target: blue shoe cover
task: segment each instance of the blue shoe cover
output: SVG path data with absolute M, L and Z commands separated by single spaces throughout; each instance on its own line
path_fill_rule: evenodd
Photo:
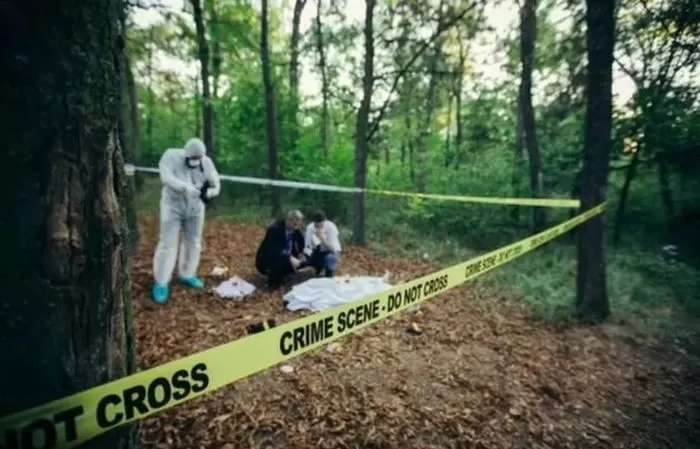
M 162 304 L 166 302 L 168 298 L 169 293 L 169 289 L 168 285 L 162 284 L 155 284 L 153 287 L 153 300 L 157 303 Z
M 185 285 L 191 288 L 200 289 L 204 287 L 204 283 L 203 280 L 196 276 L 191 276 L 193 277 L 185 278 L 180 278 L 180 282 Z

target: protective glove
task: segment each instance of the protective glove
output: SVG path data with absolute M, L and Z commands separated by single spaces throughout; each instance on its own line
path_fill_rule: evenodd
M 200 190 L 195 187 L 194 185 L 188 184 L 185 190 L 185 194 L 189 197 L 198 197 L 200 194 Z
M 203 185 L 201 187 L 199 191 L 199 197 L 205 204 L 208 203 L 210 198 L 211 198 L 210 191 L 210 185 L 209 181 L 205 181 Z

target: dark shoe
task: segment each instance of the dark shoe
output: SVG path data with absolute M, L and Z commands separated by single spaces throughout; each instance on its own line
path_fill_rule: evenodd
M 258 323 L 247 326 L 248 334 L 253 334 L 262 332 L 268 329 L 274 328 L 276 325 L 275 319 L 268 319 L 268 320 Z

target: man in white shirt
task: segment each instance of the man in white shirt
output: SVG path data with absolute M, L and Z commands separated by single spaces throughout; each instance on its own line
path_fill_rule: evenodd
M 326 277 L 333 277 L 335 271 L 339 260 L 342 248 L 340 241 L 339 231 L 336 225 L 325 216 L 324 212 L 319 210 L 314 213 L 312 217 L 312 221 L 306 228 L 304 253 L 309 257 L 302 265 L 314 267 L 318 276 L 323 271 Z

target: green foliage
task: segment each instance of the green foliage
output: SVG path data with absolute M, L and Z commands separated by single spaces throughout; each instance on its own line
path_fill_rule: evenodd
M 506 40 L 487 27 L 482 7 L 475 7 L 450 31 L 426 47 L 426 38 L 443 22 L 470 5 L 464 0 L 452 2 L 440 12 L 437 1 L 392 0 L 378 5 L 376 25 L 376 91 L 370 119 L 376 120 L 385 96 L 400 73 L 382 119 L 370 143 L 367 187 L 415 192 L 419 175 L 425 175 L 427 192 L 481 196 L 529 196 L 528 164 L 516 158 L 516 101 L 520 70 L 518 35 L 511 32 Z M 653 158 L 662 158 L 670 164 L 670 185 L 677 212 L 700 210 L 700 115 L 694 58 L 682 70 L 663 72 L 664 60 L 675 66 L 690 53 L 691 33 L 682 34 L 677 54 L 671 54 L 673 34 L 650 32 L 679 22 L 678 10 L 657 5 L 655 14 L 643 14 L 636 3 L 622 2 L 618 63 L 630 71 L 639 89 L 627 105 L 619 105 L 615 111 L 613 167 L 624 167 L 630 163 L 629 140 L 637 141 L 643 152 L 626 207 L 621 246 L 610 251 L 609 266 L 610 293 L 616 313 L 643 316 L 643 311 L 677 307 L 695 313 L 700 302 L 692 292 L 692 269 L 683 265 L 669 266 L 657 261 L 658 247 L 667 242 L 669 222 L 660 200 L 658 170 Z M 276 100 L 280 174 L 285 179 L 346 186 L 355 184 L 355 125 L 362 74 L 362 24 L 347 17 L 349 10 L 337 2 L 324 2 L 322 27 L 329 85 L 329 145 L 327 159 L 323 153 L 320 87 L 306 82 L 317 93 L 294 101 L 289 84 L 289 21 L 292 5 L 271 5 L 271 62 Z M 585 34 L 583 7 L 572 8 L 564 26 L 552 1 L 539 6 L 535 83 L 536 130 L 542 157 L 546 197 L 569 198 L 575 189 L 584 130 Z M 447 263 L 488 250 L 528 234 L 531 208 L 520 208 L 519 215 L 511 207 L 366 195 L 367 234 L 374 250 L 395 255 L 397 247 L 407 254 Z M 250 3 L 233 0 L 209 0 L 206 8 L 216 8 L 219 22 L 216 34 L 209 30 L 209 39 L 218 41 L 222 60 L 218 97 L 213 99 L 217 167 L 222 174 L 267 177 L 268 158 L 264 98 L 259 50 L 259 13 Z M 130 28 L 128 46 L 138 84 L 141 139 L 140 164 L 155 166 L 163 149 L 178 146 L 201 130 L 201 100 L 197 85 L 196 41 L 192 22 L 186 13 L 171 12 L 165 21 L 144 29 Z M 541 316 L 566 316 L 573 297 L 575 259 L 570 246 L 558 243 L 489 276 L 494 282 L 514 287 Z M 356 215 L 354 195 L 289 189 L 282 191 L 283 207 L 323 208 L 339 223 L 349 227 Z M 267 217 L 269 188 L 226 183 L 220 213 Z M 491 83 L 480 70 L 476 42 L 503 42 L 496 52 L 507 78 Z M 301 60 L 304 73 L 319 77 L 315 24 L 302 32 Z M 608 224 L 612 225 L 627 170 L 615 168 L 610 175 Z M 697 231 L 686 225 L 679 243 L 684 254 L 700 241 Z M 166 56 L 182 60 L 195 70 L 174 68 L 157 62 Z M 290 115 L 296 111 L 299 127 L 292 152 Z M 550 221 L 567 219 L 569 210 L 550 210 Z M 432 104 L 427 96 L 431 77 L 436 77 L 436 95 Z M 141 206 L 152 207 L 158 192 L 148 194 Z M 315 17 L 315 3 L 308 2 L 304 16 Z M 439 57 L 433 74 L 429 58 L 437 49 Z M 416 51 L 424 51 L 408 69 L 406 65 Z M 642 77 L 642 55 L 651 71 Z M 461 83 L 460 110 L 455 92 Z M 692 31 L 697 24 L 687 21 L 685 29 Z

